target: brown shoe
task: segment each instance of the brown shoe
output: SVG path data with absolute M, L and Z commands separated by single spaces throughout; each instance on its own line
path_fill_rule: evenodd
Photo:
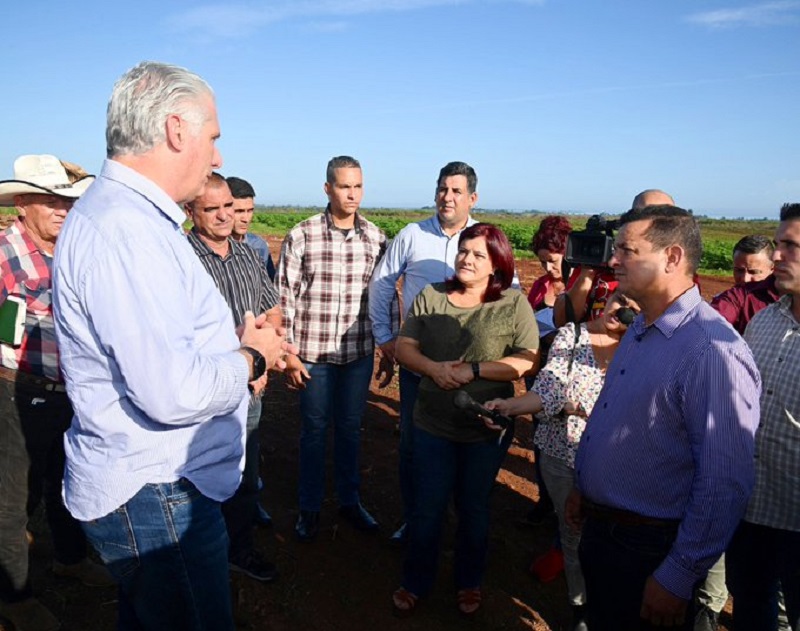
M 72 578 L 78 580 L 84 585 L 92 587 L 108 587 L 114 585 L 116 582 L 106 568 L 102 565 L 96 563 L 87 557 L 75 564 L 64 564 L 57 561 L 53 561 L 53 573 L 57 576 L 65 578 Z
M 59 621 L 44 605 L 34 598 L 30 598 L 26 600 L 14 603 L 0 603 L 0 616 L 13 623 L 15 631 L 56 631 L 61 626 Z

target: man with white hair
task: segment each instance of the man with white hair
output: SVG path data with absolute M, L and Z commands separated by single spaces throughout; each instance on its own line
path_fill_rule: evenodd
M 127 72 L 115 85 L 107 110 L 107 159 L 93 188 L 74 207 L 62 231 L 54 269 L 54 305 L 64 375 L 76 415 L 66 437 L 65 502 L 119 583 L 119 629 L 234 629 L 228 574 L 227 534 L 219 503 L 234 494 L 241 478 L 249 384 L 257 390 L 268 367 L 284 365 L 281 356 L 292 348 L 262 314 L 245 313 L 237 338 L 230 309 L 183 234 L 184 215 L 178 204 L 200 196 L 213 169 L 223 162 L 215 144 L 220 133 L 212 90 L 200 77 L 182 68 L 146 61 Z
M 18 337 L 4 337 L 0 343 L 0 601 L 0 614 L 12 621 L 16 628 L 37 631 L 58 628 L 59 623 L 55 616 L 33 596 L 29 579 L 28 539 L 26 534 L 29 515 L 43 499 L 54 548 L 53 572 L 58 575 L 76 578 L 89 585 L 106 586 L 114 583 L 107 571 L 87 558 L 86 540 L 79 523 L 65 509 L 61 496 L 64 457 L 63 436 L 70 423 L 72 411 L 59 368 L 51 301 L 51 266 L 56 241 L 68 211 L 94 179 L 77 166 L 61 162 L 53 155 L 22 155 L 14 163 L 14 179 L 0 182 L 0 206 L 13 205 L 18 213 L 17 221 L 0 234 L 0 307 L 5 311 L 16 310 L 21 325 Z

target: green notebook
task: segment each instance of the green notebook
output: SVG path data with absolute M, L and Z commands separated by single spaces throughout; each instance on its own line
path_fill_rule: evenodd
M 22 341 L 27 310 L 25 298 L 13 295 L 9 295 L 6 299 L 0 306 L 0 342 L 14 346 L 19 346 Z

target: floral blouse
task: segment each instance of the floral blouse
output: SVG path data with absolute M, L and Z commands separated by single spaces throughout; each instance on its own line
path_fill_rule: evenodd
M 575 456 L 581 436 L 586 426 L 586 418 L 574 415 L 562 415 L 561 410 L 567 401 L 579 403 L 589 416 L 604 384 L 604 374 L 594 356 L 586 324 L 581 324 L 580 336 L 576 347 L 574 323 L 568 323 L 558 331 L 549 352 L 547 363 L 537 375 L 531 390 L 540 396 L 543 404 L 543 411 L 538 417 L 540 421 L 534 437 L 535 444 L 544 452 L 553 457 L 561 459 L 574 468 Z M 573 352 L 573 346 L 575 350 L 571 374 L 568 374 L 569 359 Z

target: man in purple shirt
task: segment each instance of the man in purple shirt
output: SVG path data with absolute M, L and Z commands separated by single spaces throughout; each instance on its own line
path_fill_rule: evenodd
M 606 381 L 588 423 L 576 459 L 577 490 L 568 500 L 567 514 L 574 526 L 583 522 L 580 556 L 586 580 L 589 621 L 591 631 L 639 629 L 652 625 L 691 630 L 693 623 L 690 609 L 694 589 L 726 547 L 744 510 L 754 482 L 753 456 L 755 431 L 759 420 L 760 378 L 751 353 L 742 340 L 702 298 L 692 279 L 703 254 L 699 226 L 690 212 L 671 206 L 652 206 L 625 212 L 611 262 L 621 290 L 640 304 L 642 310 L 623 338 L 607 372 Z

